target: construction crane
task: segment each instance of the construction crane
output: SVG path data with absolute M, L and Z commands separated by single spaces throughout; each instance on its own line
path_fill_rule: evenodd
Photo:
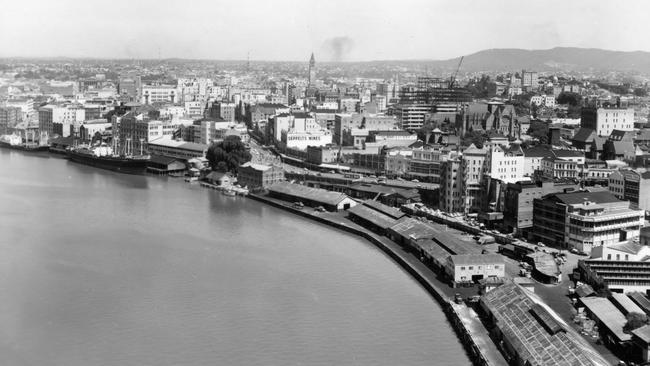
M 456 79 L 464 58 L 464 56 L 463 55 L 460 59 L 459 63 L 455 72 L 450 78 L 449 89 L 452 89 L 455 83 Z

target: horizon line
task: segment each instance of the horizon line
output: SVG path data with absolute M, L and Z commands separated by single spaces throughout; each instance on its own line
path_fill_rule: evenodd
M 174 56 L 170 57 L 157 58 L 153 57 L 138 58 L 134 57 L 117 57 L 113 58 L 109 57 L 77 56 L 4 56 L 0 55 L 0 59 L 24 59 L 47 60 L 65 59 L 76 60 L 85 60 L 134 61 L 167 61 L 174 60 L 197 61 L 228 62 L 262 62 L 267 63 L 278 62 L 299 63 L 309 63 L 308 56 L 305 61 L 299 60 L 244 59 L 229 59 L 207 58 L 187 58 Z M 537 49 L 513 48 L 487 48 L 464 55 L 441 59 L 427 58 L 395 59 L 346 60 L 336 61 L 320 61 L 316 63 L 325 64 L 360 63 L 385 62 L 440 62 L 457 60 L 462 57 L 466 57 L 483 52 L 503 50 L 513 50 L 533 52 L 534 51 L 548 51 L 556 49 L 569 49 L 592 50 L 623 53 L 650 53 L 650 51 L 639 50 L 627 51 L 615 50 L 593 47 L 556 46 L 551 48 Z

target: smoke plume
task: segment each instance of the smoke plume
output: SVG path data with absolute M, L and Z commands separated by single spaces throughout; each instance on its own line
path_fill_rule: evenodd
M 345 61 L 348 55 L 353 48 L 354 44 L 353 40 L 346 36 L 341 36 L 339 37 L 334 37 L 326 40 L 323 45 L 323 48 L 326 54 L 330 56 L 330 60 L 336 62 Z

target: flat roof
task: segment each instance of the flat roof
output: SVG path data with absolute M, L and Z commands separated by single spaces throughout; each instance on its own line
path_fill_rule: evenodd
M 609 299 L 598 297 L 588 297 L 580 299 L 580 300 L 589 311 L 601 322 L 609 329 L 611 333 L 615 335 L 620 341 L 627 341 L 631 340 L 631 335 L 623 332 L 623 327 L 627 322 L 626 318 L 621 311 L 619 311 Z
M 533 365 L 548 366 L 564 365 L 569 366 L 582 366 L 591 365 L 604 366 L 610 364 L 574 330 L 567 324 L 537 296 L 511 281 L 507 282 L 484 295 L 481 300 L 495 319 L 496 326 L 500 329 L 504 337 L 513 347 L 524 363 L 528 362 Z

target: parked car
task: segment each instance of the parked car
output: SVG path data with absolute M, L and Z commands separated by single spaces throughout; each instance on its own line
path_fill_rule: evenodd
M 463 301 L 462 297 L 460 293 L 456 293 L 454 297 L 454 301 L 458 304 L 461 304 Z

